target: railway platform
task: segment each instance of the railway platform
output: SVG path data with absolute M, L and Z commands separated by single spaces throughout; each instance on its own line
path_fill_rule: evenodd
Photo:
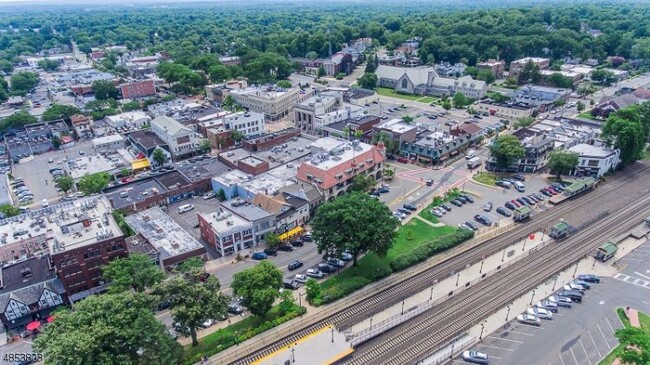
M 254 362 L 253 365 L 291 365 L 295 364 L 300 365 L 327 365 L 332 364 L 348 356 L 354 351 L 349 342 L 346 341 L 345 335 L 339 332 L 331 326 L 329 326 L 314 332 L 298 340 L 291 345 L 282 348 Z

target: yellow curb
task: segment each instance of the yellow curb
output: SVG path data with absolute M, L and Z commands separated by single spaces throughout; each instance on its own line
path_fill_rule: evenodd
M 298 340 L 294 343 L 285 346 L 277 350 L 270 354 L 263 357 L 252 363 L 252 365 L 257 365 L 285 350 L 289 349 L 292 346 L 304 342 L 313 337 L 321 333 L 331 330 L 332 326 L 333 325 L 329 325 L 319 330 L 313 332 Z

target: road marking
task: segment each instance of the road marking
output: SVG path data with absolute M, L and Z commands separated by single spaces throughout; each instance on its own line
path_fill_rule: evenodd
M 645 301 L 642 301 L 642 303 L 649 305 L 650 305 L 650 303 Z
M 522 341 L 506 339 L 504 338 L 492 336 L 488 336 L 488 338 L 491 338 L 500 340 L 514 343 L 523 344 L 524 342 Z
M 506 348 L 495 346 L 483 344 L 480 346 L 487 347 L 501 350 L 513 352 L 515 350 L 507 348 Z
M 528 336 L 533 337 L 536 335 L 532 334 L 521 332 L 510 330 L 509 332 L 513 333 L 520 334 Z
M 576 357 L 574 352 L 573 351 L 572 347 L 571 346 L 570 351 L 573 357 L 576 364 L 576 365 L 580 365 L 579 364 Z
M 490 358 L 501 360 L 503 358 L 499 357 L 498 357 L 490 355 Z
M 598 323 L 597 326 L 601 334 L 601 335 L 605 341 L 608 347 L 609 350 L 610 348 L 609 343 L 602 330 L 599 325 Z
M 565 365 L 564 361 L 561 354 L 560 352 L 559 357 L 561 361 L 562 365 Z
M 599 358 L 599 359 L 603 357 L 599 350 L 597 345 L 596 344 L 594 339 L 590 331 L 588 331 L 588 333 L 597 352 L 598 352 Z
M 624 257 L 619 260 L 622 260 L 638 261 L 644 261 L 646 260 L 640 259 L 635 259 L 627 257 Z
M 584 352 L 590 365 L 591 365 L 591 361 L 587 352 L 585 348 L 583 343 L 582 342 L 580 337 L 579 341 Z
M 640 273 L 635 271 L 634 273 L 641 277 L 643 277 L 645 279 L 650 280 L 650 277 L 644 275 Z
M 607 317 L 605 317 L 607 323 L 612 331 L 613 334 L 615 331 L 612 325 L 611 324 L 611 323 Z

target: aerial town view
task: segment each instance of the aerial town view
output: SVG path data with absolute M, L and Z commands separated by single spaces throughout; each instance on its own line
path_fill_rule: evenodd
M 437 365 L 650 365 L 650 3 L 645 0 L 454 1 L 450 0 L 245 0 L 233 3 L 225 0 L 0 0 L 0 365 L 227 365 Z

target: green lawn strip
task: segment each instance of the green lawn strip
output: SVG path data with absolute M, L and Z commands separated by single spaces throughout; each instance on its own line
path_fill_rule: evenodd
M 424 243 L 431 240 L 455 231 L 455 228 L 449 226 L 437 227 L 433 227 L 418 219 L 411 219 L 408 223 L 400 228 L 394 243 L 386 256 L 387 261 L 390 262 L 399 256 L 413 250 Z
M 374 88 L 378 95 L 397 98 L 405 100 L 415 101 L 416 100 L 422 98 L 422 96 L 420 95 L 416 95 L 402 94 L 395 92 L 395 90 L 389 88 L 378 87 Z
M 419 213 L 419 216 L 429 221 L 434 224 L 439 222 L 438 218 L 430 212 L 433 208 L 441 205 L 441 204 L 449 202 L 457 197 L 461 193 L 456 189 L 454 189 L 444 198 L 438 196 L 434 197 L 432 203 L 430 204 L 424 209 Z
M 507 176 L 504 174 L 500 174 L 489 172 L 482 172 L 473 176 L 472 178 L 476 181 L 483 184 L 492 186 L 496 186 L 495 182 Z
M 428 104 L 433 102 L 437 99 L 436 98 L 431 96 L 427 96 L 417 100 L 419 102 Z
M 588 111 L 578 114 L 579 119 L 580 118 L 592 120 L 596 120 L 591 113 L 591 111 Z
M 184 348 L 184 356 L 183 363 L 188 365 L 200 362 L 202 356 L 211 356 L 248 339 L 260 333 L 270 329 L 290 320 L 298 316 L 306 311 L 304 307 L 300 307 L 295 303 L 291 310 L 285 314 L 280 313 L 280 304 L 273 307 L 264 317 L 251 316 L 216 331 L 200 339 L 198 346 L 186 345 Z
M 431 213 L 431 209 L 435 206 L 431 205 L 430 205 L 429 206 L 421 211 L 418 215 L 422 218 L 434 224 L 439 223 L 439 221 L 438 217 L 437 217 Z
M 615 348 L 604 358 L 599 362 L 599 365 L 611 365 L 620 354 L 628 345 L 627 343 L 622 343 Z M 644 313 L 639 312 L 639 320 L 642 329 L 646 332 L 650 334 L 650 317 Z M 630 327 L 630 322 L 625 314 L 625 310 L 622 308 L 617 308 L 617 314 L 619 318 L 625 327 Z

